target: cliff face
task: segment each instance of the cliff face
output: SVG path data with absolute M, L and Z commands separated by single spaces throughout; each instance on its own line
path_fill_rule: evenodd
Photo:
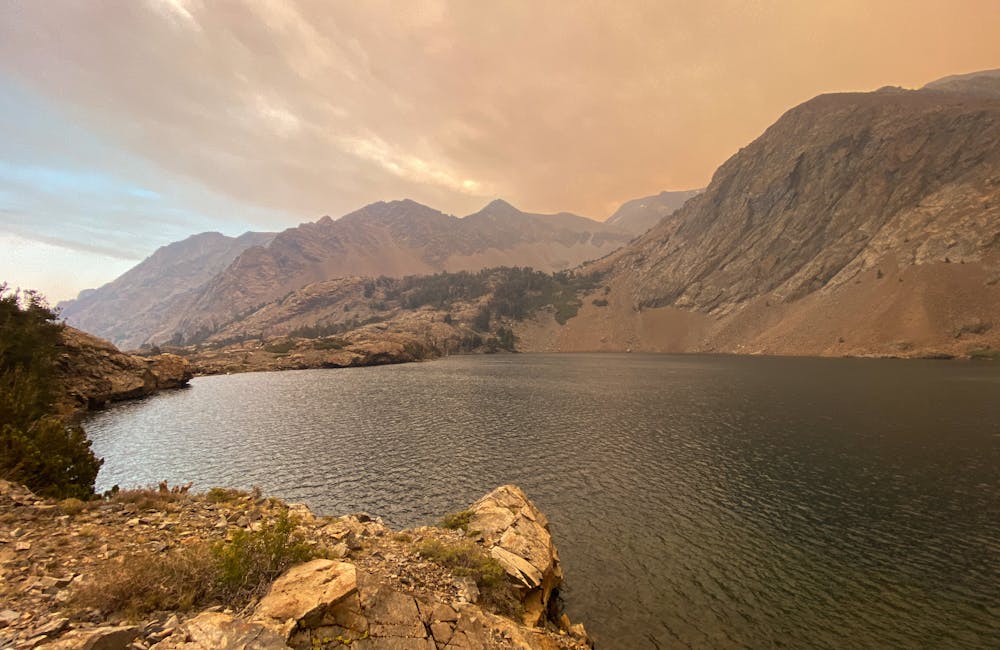
M 986 92 L 944 92 L 930 88 L 914 92 L 897 89 L 821 96 L 793 109 L 718 169 L 706 191 L 632 244 L 589 268 L 610 273 L 608 308 L 588 307 L 548 342 L 558 349 L 633 349 L 811 354 L 890 354 L 959 353 L 1000 344 L 994 324 L 1000 324 L 1000 103 Z M 962 88 L 971 83 L 1000 87 L 1000 77 L 965 79 Z
M 58 306 L 61 315 L 69 324 L 128 348 L 135 348 L 143 343 L 157 323 L 168 316 L 177 304 L 182 304 L 188 295 L 225 268 L 241 253 L 250 247 L 265 245 L 273 238 L 274 234 L 249 232 L 235 238 L 209 231 L 160 248 L 151 256 L 115 280 L 97 289 L 82 292 L 77 299 L 61 302 Z
M 58 409 L 65 413 L 100 408 L 110 402 L 143 397 L 160 390 L 185 386 L 193 375 L 190 366 L 185 359 L 173 354 L 162 354 L 150 357 L 141 357 L 123 353 L 108 342 L 67 326 L 62 331 L 56 367 L 57 376 L 63 387 L 63 397 Z

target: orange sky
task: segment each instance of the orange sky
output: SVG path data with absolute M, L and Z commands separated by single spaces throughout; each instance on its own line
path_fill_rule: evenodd
M 230 224 L 232 233 L 251 227 L 280 228 L 327 214 L 338 216 L 375 200 L 409 197 L 451 213 L 466 215 L 497 196 L 533 211 L 568 210 L 603 220 L 622 201 L 659 191 L 705 186 L 715 168 L 792 106 L 824 91 L 869 90 L 888 84 L 914 87 L 948 74 L 1000 67 L 1000 3 L 996 0 L 864 0 L 584 2 L 573 1 L 433 2 L 292 0 L 122 0 L 7 2 L 0 6 L 0 84 L 30 97 L 116 153 L 92 157 L 85 162 L 177 204 L 175 208 Z M 23 208 L 0 226 L 30 240 L 36 214 Z M 82 150 L 72 137 L 26 149 L 63 158 Z M 159 218 L 138 210 L 135 217 L 153 229 Z M 0 147 L 8 164 L 17 166 L 19 154 Z M 100 236 L 101 215 L 95 212 L 87 223 Z M 60 239 L 77 241 L 86 234 L 67 234 Z M 47 230 L 50 243 L 61 236 Z

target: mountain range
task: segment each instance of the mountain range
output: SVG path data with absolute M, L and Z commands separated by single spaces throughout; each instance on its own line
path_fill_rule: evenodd
M 720 166 L 704 191 L 668 192 L 627 202 L 604 224 L 566 214 L 533 216 L 498 200 L 461 220 L 409 201 L 378 202 L 334 221 L 328 218 L 281 232 L 262 245 L 251 245 L 160 299 L 146 301 L 137 317 L 112 329 L 116 341 L 133 346 L 146 342 L 212 340 L 217 343 L 368 326 L 367 334 L 447 323 L 451 338 L 512 331 L 521 350 L 626 350 L 824 355 L 960 356 L 995 355 L 1000 348 L 1000 70 L 947 77 L 914 91 L 889 86 L 873 92 L 824 94 L 789 110 L 774 125 Z M 526 276 L 516 278 L 516 292 L 509 274 L 485 271 L 474 277 L 455 273 L 405 286 L 367 281 L 357 276 L 399 276 L 482 269 L 497 265 L 574 270 L 554 277 L 555 284 Z M 62 310 L 75 325 L 80 304 L 97 302 L 90 292 Z
M 546 271 L 565 269 L 609 253 L 632 239 L 636 232 L 567 213 L 545 215 L 522 212 L 503 200 L 494 200 L 478 212 L 459 219 L 409 200 L 373 203 L 336 220 L 327 217 L 277 233 L 247 233 L 235 239 L 209 232 L 163 247 L 132 270 L 102 288 L 83 292 L 77 299 L 57 305 L 68 323 L 130 349 L 144 344 L 187 340 L 239 317 L 311 283 L 352 276 L 407 276 L 447 271 L 476 270 L 496 265 L 525 266 Z

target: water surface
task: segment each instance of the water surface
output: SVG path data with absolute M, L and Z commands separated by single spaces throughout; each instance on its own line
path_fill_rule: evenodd
M 432 523 L 443 513 L 460 509 L 500 483 L 517 483 L 547 513 L 566 570 L 568 614 L 586 623 L 601 648 L 975 648 L 1000 647 L 1000 366 L 959 362 L 758 358 L 605 354 L 456 357 L 431 363 L 348 370 L 315 370 L 197 378 L 190 388 L 111 408 L 90 418 L 85 426 L 104 462 L 98 487 L 193 482 L 199 487 L 260 485 L 267 493 L 306 503 L 322 515 L 367 510 L 397 527 Z

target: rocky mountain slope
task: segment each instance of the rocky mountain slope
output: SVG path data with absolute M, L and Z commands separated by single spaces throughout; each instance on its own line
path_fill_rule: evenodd
M 1000 69 L 990 70 L 949 76 L 927 84 L 923 89 L 946 92 L 976 95 L 993 98 L 1000 98 Z
M 307 507 L 234 490 L 214 489 L 205 494 L 191 494 L 186 487 L 119 491 L 100 501 L 42 500 L 21 486 L 0 480 L 0 576 L 0 647 L 114 650 L 352 648 L 583 650 L 592 645 L 582 624 L 571 624 L 558 597 L 563 572 L 546 518 L 515 485 L 498 487 L 451 521 L 452 529 L 425 527 L 395 532 L 365 513 L 338 517 L 316 517 Z M 290 567 L 278 576 L 261 573 L 261 566 L 279 558 Z M 232 596 L 223 585 L 239 583 L 242 595 Z
M 982 88 L 1000 88 L 1000 78 L 992 72 L 935 84 L 914 92 L 890 87 L 876 92 L 823 95 L 796 107 L 720 167 L 706 191 L 629 246 L 587 268 L 607 273 L 608 293 L 597 304 L 586 301 L 578 317 L 562 328 L 545 328 L 529 345 L 543 350 L 626 349 L 839 355 L 844 354 L 960 354 L 1000 348 L 1000 265 L 1000 101 Z
M 348 276 L 406 276 L 446 271 L 475 270 L 496 265 L 527 266 L 543 270 L 557 270 L 599 257 L 619 247 L 631 237 L 622 230 L 570 214 L 543 215 L 523 213 L 501 200 L 494 201 L 477 213 L 458 219 L 409 200 L 375 203 L 335 221 L 327 218 L 282 232 L 268 246 L 249 249 L 202 288 L 179 317 L 168 321 L 151 337 L 154 342 L 178 337 L 181 341 L 235 319 L 308 284 Z
M 229 265 L 236 257 L 248 248 L 265 245 L 274 237 L 273 233 L 248 232 L 238 237 L 230 237 L 214 232 L 207 232 L 161 247 L 148 258 L 115 280 L 99 288 L 81 292 L 77 299 L 59 303 L 60 314 L 69 324 L 128 348 L 138 347 L 148 334 L 151 325 L 168 316 L 177 304 L 182 304 L 187 296 Z
M 96 291 L 84 292 L 79 299 L 60 305 L 67 321 L 130 349 L 149 343 L 180 342 L 194 339 L 311 283 L 351 276 L 401 276 L 445 271 L 474 270 L 497 265 L 526 266 L 549 271 L 571 267 L 611 252 L 629 240 L 632 234 L 622 229 L 566 213 L 548 215 L 525 213 L 498 199 L 478 212 L 460 219 L 408 200 L 374 203 L 335 221 L 328 217 L 287 230 L 275 236 L 250 233 L 227 243 L 221 235 L 200 235 L 164 248 L 117 280 Z
M 641 235 L 681 207 L 689 199 L 700 194 L 704 189 L 683 191 L 665 191 L 658 194 L 628 201 L 620 206 L 618 210 L 607 219 L 604 223 L 621 228 L 635 235 Z

